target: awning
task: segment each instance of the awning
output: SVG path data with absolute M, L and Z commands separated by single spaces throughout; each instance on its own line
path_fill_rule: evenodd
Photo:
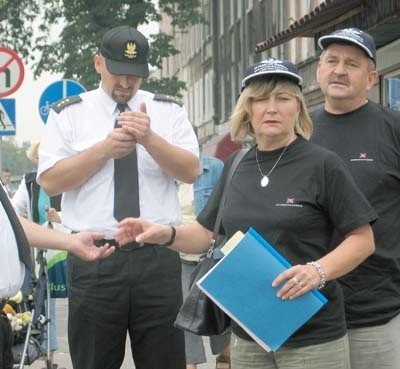
M 231 139 L 230 133 L 228 133 L 219 141 L 216 147 L 215 156 L 216 157 L 224 161 L 234 152 L 240 149 L 242 146 L 241 144 L 234 142 Z
M 272 36 L 264 41 L 257 44 L 255 48 L 255 52 L 259 53 L 297 37 L 314 37 L 315 34 L 336 24 L 340 23 L 349 18 L 361 12 L 364 8 L 364 0 L 326 0 L 309 13 L 293 23 L 290 27 L 283 31 Z

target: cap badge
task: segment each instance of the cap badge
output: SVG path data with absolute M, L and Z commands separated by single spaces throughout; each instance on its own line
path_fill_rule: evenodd
M 362 44 L 364 44 L 364 40 L 362 36 L 362 32 L 359 30 L 348 28 L 350 29 L 344 29 L 339 31 L 334 34 L 336 36 L 348 37 L 349 38 L 357 41 L 361 43 Z
M 126 45 L 126 49 L 124 51 L 124 56 L 129 59 L 133 59 L 136 58 L 137 54 L 137 48 L 136 43 L 132 42 L 128 42 Z
M 254 65 L 254 71 L 255 73 L 265 71 L 267 71 L 272 70 L 270 71 L 278 70 L 287 71 L 288 69 L 283 63 L 281 60 L 277 60 L 272 58 L 261 61 L 258 65 Z

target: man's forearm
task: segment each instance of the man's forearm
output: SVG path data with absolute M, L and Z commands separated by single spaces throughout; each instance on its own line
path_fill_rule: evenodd
M 154 133 L 153 133 L 150 139 L 145 143 L 145 148 L 162 169 L 172 177 L 177 179 L 186 183 L 193 183 L 200 173 L 200 162 L 196 155 L 185 149 L 176 146 L 168 142 L 160 136 Z
M 101 168 L 104 166 L 108 158 L 102 150 L 100 144 L 97 144 L 92 147 L 72 157 L 61 160 L 52 167 L 41 174 L 39 180 L 40 184 L 49 196 L 54 196 L 70 190 L 80 186 L 83 184 Z

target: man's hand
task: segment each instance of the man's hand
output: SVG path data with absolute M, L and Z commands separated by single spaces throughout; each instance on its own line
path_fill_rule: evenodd
M 47 220 L 50 222 L 57 223 L 61 223 L 61 219 L 58 213 L 55 208 L 49 208 L 46 210 Z
M 126 111 L 121 113 L 118 118 L 118 124 L 122 127 L 124 131 L 132 136 L 138 143 L 143 144 L 148 138 L 152 132 L 151 127 L 151 123 L 149 115 L 147 114 L 147 110 L 146 106 L 143 101 L 140 106 L 140 112 Z
M 104 238 L 103 234 L 91 232 L 84 232 L 73 234 L 59 232 L 42 226 L 32 222 L 22 217 L 18 217 L 26 234 L 28 240 L 31 246 L 40 248 L 49 249 L 64 250 L 72 253 L 83 260 L 89 261 L 93 261 L 98 259 L 107 257 L 112 254 L 115 250 L 114 246 L 111 247 L 107 244 L 101 247 L 97 247 L 94 243 L 95 240 L 100 240 Z
M 67 250 L 83 260 L 88 261 L 93 261 L 101 258 L 105 258 L 111 255 L 115 251 L 115 247 L 107 244 L 103 246 L 99 247 L 94 244 L 94 240 L 99 240 L 103 238 L 103 235 L 98 233 L 80 232 L 81 233 L 71 234 L 72 240 L 70 248 Z
M 120 128 L 115 128 L 110 132 L 106 138 L 102 143 L 103 147 L 108 159 L 119 159 L 127 155 L 132 152 L 135 147 L 137 141 L 135 137 L 131 134 L 124 128 L 118 127 Z

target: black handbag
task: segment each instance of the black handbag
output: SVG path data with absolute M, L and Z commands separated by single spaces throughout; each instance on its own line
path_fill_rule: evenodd
M 243 149 L 238 152 L 233 161 L 228 173 L 220 203 L 217 215 L 212 239 L 210 247 L 207 253 L 192 272 L 190 280 L 190 289 L 188 295 L 182 305 L 174 323 L 175 327 L 198 335 L 207 336 L 223 334 L 230 326 L 231 320 L 216 304 L 201 291 L 196 282 L 202 278 L 211 268 L 218 263 L 220 259 L 214 255 L 216 249 L 215 245 L 221 223 L 222 211 L 225 201 L 227 188 L 234 173 L 240 161 L 249 149 Z

